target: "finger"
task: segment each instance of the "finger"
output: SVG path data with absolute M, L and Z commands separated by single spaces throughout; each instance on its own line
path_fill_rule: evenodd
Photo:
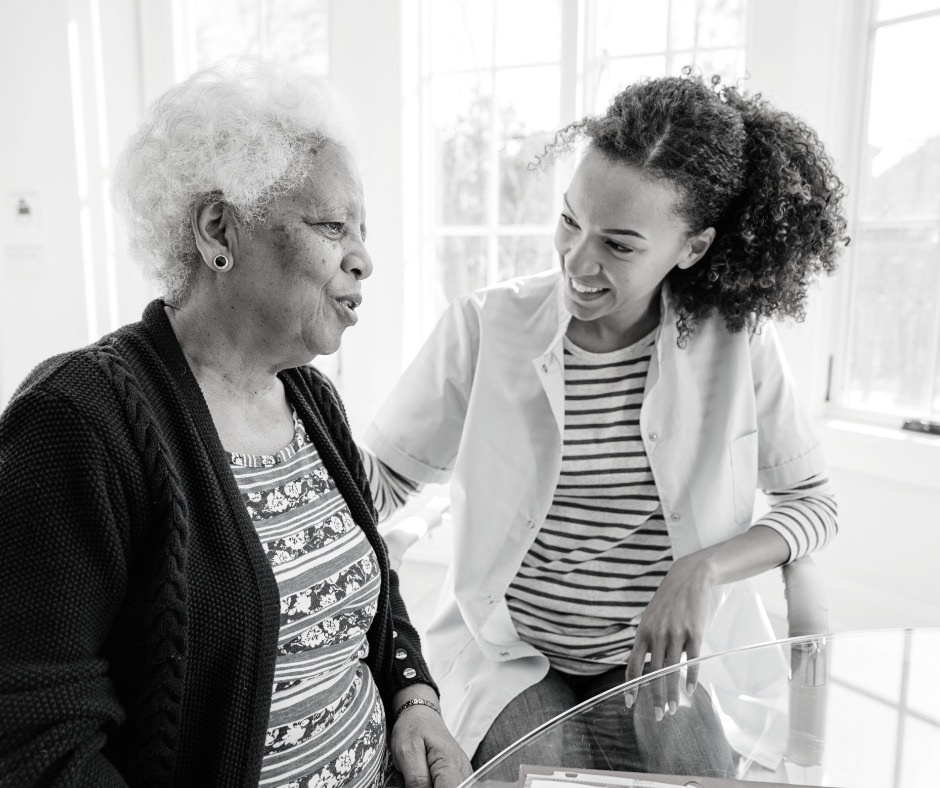
M 692 695 L 698 683 L 699 669 L 698 662 L 688 665 L 687 672 L 686 689 L 688 696 Z M 686 656 L 689 661 L 697 659 L 700 655 L 698 643 L 688 643 L 686 649 Z
M 462 763 L 447 762 L 449 763 L 436 765 L 432 772 L 432 778 L 433 788 L 456 788 L 465 779 L 471 775 L 472 771 L 468 761 L 465 770 Z
M 679 697 L 680 670 L 677 668 L 668 673 L 665 679 L 667 708 L 669 714 L 674 715 L 678 707 Z M 681 660 L 682 649 L 681 645 L 671 644 L 667 652 L 666 657 L 665 666 L 678 666 Z
M 401 773 L 405 782 L 406 788 L 431 788 L 432 782 L 431 776 L 428 766 L 426 753 L 423 746 L 423 740 L 419 737 L 411 737 L 406 744 L 402 743 L 393 749 L 395 765 Z
M 663 678 L 660 676 L 650 681 L 648 686 L 652 703 L 654 707 L 654 715 L 656 720 L 659 721 L 663 718 L 664 703 L 665 695 Z M 658 643 L 651 652 L 650 664 L 649 669 L 651 673 L 660 670 L 664 664 L 664 649 Z
M 646 649 L 636 641 L 632 649 L 628 660 L 625 677 L 626 682 L 631 682 L 638 678 L 642 675 L 644 662 L 646 657 Z M 637 696 L 637 691 L 635 687 L 626 690 L 624 696 L 626 707 L 631 708 L 635 701 Z

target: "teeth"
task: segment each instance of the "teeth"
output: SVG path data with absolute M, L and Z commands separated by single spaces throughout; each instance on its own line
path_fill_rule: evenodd
M 587 294 L 588 293 L 594 293 L 599 292 L 605 288 L 594 288 L 583 285 L 572 279 L 571 284 L 573 289 L 578 292 Z

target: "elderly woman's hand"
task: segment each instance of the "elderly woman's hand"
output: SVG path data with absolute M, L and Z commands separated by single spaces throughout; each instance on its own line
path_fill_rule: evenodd
M 466 755 L 448 730 L 440 714 L 427 706 L 414 705 L 406 708 L 401 712 L 393 727 L 390 746 L 395 765 L 402 774 L 407 788 L 455 788 L 473 772 Z M 423 697 L 424 693 L 412 693 L 412 697 Z M 424 698 L 437 704 L 437 698 Z

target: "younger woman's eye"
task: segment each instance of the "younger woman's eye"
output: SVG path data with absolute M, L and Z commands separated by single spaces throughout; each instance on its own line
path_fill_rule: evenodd
M 629 253 L 635 250 L 617 242 L 609 240 L 607 245 L 616 252 L 621 253 Z
M 571 216 L 563 212 L 561 214 L 562 221 L 567 225 L 572 227 L 576 227 L 578 226 Z

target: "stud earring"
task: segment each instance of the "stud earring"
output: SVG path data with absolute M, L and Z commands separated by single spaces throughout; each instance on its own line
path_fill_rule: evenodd
M 225 271 L 229 270 L 232 266 L 231 261 L 224 255 L 220 254 L 213 258 L 213 263 L 216 269 L 220 271 Z

